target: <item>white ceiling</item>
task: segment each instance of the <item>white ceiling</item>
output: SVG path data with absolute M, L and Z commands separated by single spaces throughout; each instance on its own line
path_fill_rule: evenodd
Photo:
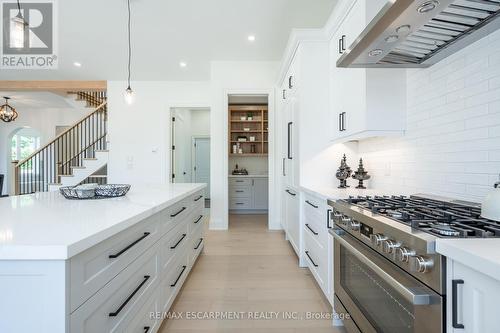
M 208 80 L 210 75 L 210 60 L 250 61 L 255 60 L 280 60 L 290 32 L 292 28 L 318 28 L 323 26 L 337 0 L 132 0 L 133 80 Z M 58 0 L 59 20 L 59 70 L 0 70 L 0 79 L 24 80 L 33 79 L 53 80 L 82 79 L 126 80 L 126 0 Z M 249 34 L 256 35 L 256 41 L 251 43 L 246 39 Z M 189 65 L 183 69 L 179 67 L 179 61 L 184 61 Z M 81 69 L 72 65 L 76 61 L 82 63 Z
M 0 91 L 0 105 L 5 103 L 3 96 L 10 97 L 9 104 L 15 108 L 19 111 L 23 109 L 63 109 L 74 108 L 74 105 L 70 104 L 67 97 L 58 95 L 50 92 L 19 91 Z

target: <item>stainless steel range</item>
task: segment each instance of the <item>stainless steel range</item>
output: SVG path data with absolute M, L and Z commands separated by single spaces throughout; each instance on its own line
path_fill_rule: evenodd
M 360 197 L 328 202 L 333 209 L 332 217 L 336 227 L 330 231 L 334 237 L 334 269 L 335 309 L 337 313 L 349 314 L 352 319 L 344 322 L 349 332 L 417 333 L 424 332 L 429 333 L 444 332 L 446 327 L 445 290 L 445 258 L 435 252 L 435 242 L 438 237 L 454 238 L 477 237 L 500 237 L 500 223 L 481 218 L 479 205 L 472 203 L 425 195 L 416 195 L 409 197 L 400 196 L 384 197 Z

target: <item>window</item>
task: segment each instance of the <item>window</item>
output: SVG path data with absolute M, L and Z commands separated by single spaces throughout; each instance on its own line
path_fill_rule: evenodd
M 16 134 L 12 137 L 11 144 L 11 160 L 15 161 L 16 160 L 23 160 L 37 150 L 40 146 L 40 137 L 32 134 L 22 133 L 24 131 L 22 130 Z

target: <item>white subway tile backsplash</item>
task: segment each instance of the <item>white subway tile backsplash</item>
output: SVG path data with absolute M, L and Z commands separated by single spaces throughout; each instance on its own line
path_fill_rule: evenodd
M 407 126 L 406 135 L 401 138 L 374 138 L 360 141 L 358 145 L 358 154 L 364 159 L 366 168 L 372 176 L 369 186 L 385 191 L 396 192 L 430 193 L 450 196 L 466 200 L 480 201 L 490 191 L 500 172 L 500 31 L 498 31 L 427 69 L 409 69 L 407 76 Z

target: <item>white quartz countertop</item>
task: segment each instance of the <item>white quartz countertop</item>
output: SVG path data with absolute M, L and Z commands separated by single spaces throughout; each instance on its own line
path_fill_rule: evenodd
M 126 229 L 144 219 L 182 199 L 204 188 L 206 184 L 170 184 L 161 186 L 132 186 L 126 196 L 117 198 L 94 200 L 67 200 L 58 192 L 45 192 L 28 195 L 0 198 L 0 260 L 65 260 Z
M 324 187 L 320 187 L 300 186 L 299 189 L 304 192 L 309 194 L 320 198 L 326 200 L 335 200 L 348 198 L 350 196 L 363 196 L 386 195 L 391 195 L 396 194 L 401 195 L 401 193 L 391 193 L 385 192 L 375 189 L 357 189 L 353 187 L 348 188 L 344 189 Z
M 229 175 L 229 178 L 268 178 L 268 175 L 266 174 L 258 174 L 240 175 L 231 175 L 233 174 Z
M 436 251 L 450 259 L 458 262 L 475 270 L 491 277 L 497 280 L 500 280 L 500 239 L 496 238 L 488 238 L 484 239 L 437 239 L 436 244 Z

